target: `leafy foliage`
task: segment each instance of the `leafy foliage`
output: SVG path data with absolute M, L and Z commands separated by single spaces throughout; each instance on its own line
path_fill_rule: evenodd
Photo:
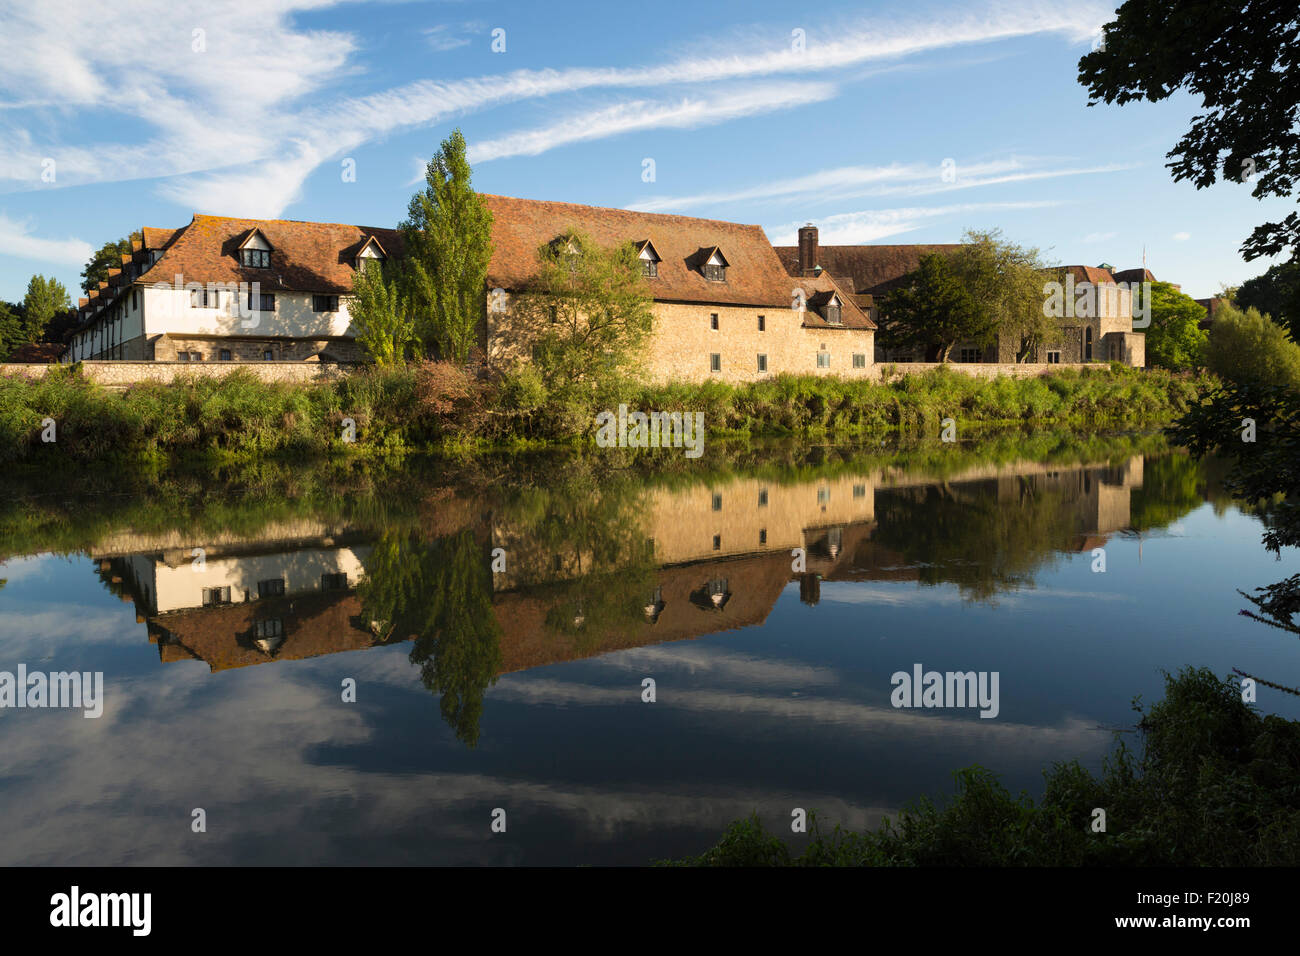
M 356 340 L 366 351 L 377 366 L 390 366 L 404 360 L 408 347 L 416 342 L 415 325 L 412 318 L 409 300 L 401 294 L 396 283 L 389 281 L 385 274 L 387 268 L 376 261 L 353 274 L 353 296 L 348 305 L 349 318 L 356 333 Z
M 996 329 L 995 320 L 972 293 L 947 257 L 935 252 L 921 257 L 918 269 L 909 275 L 906 283 L 883 297 L 879 311 L 883 318 L 877 336 L 884 348 L 915 350 L 924 355 L 937 353 L 937 361 L 947 362 L 957 342 L 970 341 L 984 347 L 993 341 Z
M 1146 356 L 1149 365 L 1179 371 L 1205 366 L 1209 334 L 1198 326 L 1205 315 L 1205 309 L 1194 300 L 1167 282 L 1153 282 L 1151 286 L 1151 325 L 1146 331 Z
M 1121 104 L 1136 100 L 1161 101 L 1182 90 L 1202 99 L 1202 110 L 1168 156 L 1175 181 L 1191 180 L 1199 190 L 1220 181 L 1254 182 L 1251 194 L 1258 199 L 1295 194 L 1300 171 L 1300 23 L 1293 0 L 1247 0 L 1234 4 L 1205 3 L 1200 0 L 1126 0 L 1104 29 L 1104 45 L 1079 60 L 1079 82 L 1088 88 L 1091 106 L 1099 101 Z M 1240 248 L 1247 259 L 1278 254 L 1300 242 L 1300 215 L 1292 212 L 1281 221 L 1258 226 Z
M 971 767 L 956 772 L 956 796 L 942 808 L 923 798 L 875 831 L 856 833 L 836 827 L 827 833 L 811 813 L 809 848 L 797 858 L 779 838 L 766 832 L 756 816 L 733 824 L 715 847 L 678 865 L 721 866 L 1293 866 L 1300 862 L 1300 722 L 1259 714 L 1242 700 L 1238 680 L 1216 677 L 1210 670 L 1187 668 L 1176 676 L 1165 674 L 1165 697 L 1142 715 L 1137 726 L 1142 742 L 1138 752 L 1119 740 L 1098 778 L 1076 762 L 1058 763 L 1045 773 L 1044 798 L 1037 804 L 1025 793 L 1013 797 L 987 768 Z M 1094 807 L 1107 810 L 1107 831 L 1091 831 Z
M 414 311 L 415 330 L 427 354 L 463 363 L 475 345 L 484 314 L 487 271 L 492 252 L 491 231 L 492 215 L 471 185 L 471 171 L 466 156 L 466 141 L 459 130 L 454 131 L 426 167 L 426 188 L 410 199 L 407 218 L 401 225 L 405 242 L 404 271 L 405 292 Z
M 1210 330 L 1207 362 L 1210 369 L 1224 379 L 1244 384 L 1265 385 L 1278 384 L 1300 389 L 1300 347 L 1290 340 L 1285 330 L 1253 308 L 1244 313 L 1229 305 L 1219 307 Z

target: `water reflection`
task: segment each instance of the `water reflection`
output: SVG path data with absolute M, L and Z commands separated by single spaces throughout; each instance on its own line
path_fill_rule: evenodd
M 578 470 L 557 472 L 545 485 L 504 483 L 483 490 L 432 493 L 437 519 L 374 522 L 300 517 L 265 522 L 257 529 L 211 536 L 173 527 L 149 533 L 117 531 L 102 536 L 91 552 L 105 586 L 136 606 L 136 618 L 164 664 L 203 660 L 213 672 L 411 641 L 410 658 L 459 741 L 476 745 L 487 691 L 501 674 L 764 624 L 786 588 L 796 584 L 803 604 L 818 606 L 824 582 L 915 582 L 920 586 L 956 585 L 966 601 L 994 603 L 1002 593 L 1033 587 L 1036 574 L 1068 554 L 1103 547 L 1112 535 L 1143 535 L 1180 518 L 1200 501 L 1197 466 L 1184 455 L 1128 455 L 1069 466 L 1030 461 L 976 463 L 939 473 L 916 467 L 841 464 L 800 477 L 730 473 L 705 481 L 656 481 Z

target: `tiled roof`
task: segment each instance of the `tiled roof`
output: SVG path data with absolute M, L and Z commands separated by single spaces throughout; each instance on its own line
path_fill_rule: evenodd
M 58 362 L 65 350 L 66 346 L 55 343 L 30 343 L 17 347 L 4 361 L 15 363 L 45 364 Z
M 792 278 L 796 286 L 803 289 L 807 296 L 806 303 L 808 307 L 804 314 L 803 326 L 809 328 L 837 329 L 841 328 L 865 330 L 877 328 L 876 324 L 866 315 L 846 292 L 844 288 L 827 273 L 823 272 L 820 276 Z M 841 324 L 834 325 L 826 321 L 823 310 L 832 293 L 838 293 L 841 304 Z
M 904 277 L 918 268 L 922 256 L 931 253 L 949 254 L 960 248 L 960 244 L 921 244 L 917 245 L 822 245 L 818 247 L 816 264 L 837 278 L 850 294 L 880 294 L 897 286 Z M 798 246 L 777 246 L 776 251 L 784 268 L 793 276 L 799 276 Z
M 661 258 L 657 278 L 647 280 L 656 300 L 740 305 L 789 306 L 793 286 L 761 227 L 721 221 L 483 194 L 483 199 L 495 218 L 492 233 L 494 248 L 487 279 L 490 286 L 516 290 L 524 288 L 536 277 L 537 249 L 570 229 L 584 233 L 602 247 L 649 239 Z M 725 282 L 707 281 L 699 270 L 701 253 L 718 248 L 728 263 Z
M 1067 265 L 1059 268 L 1074 275 L 1075 282 L 1089 282 L 1095 284 L 1109 284 L 1117 281 L 1108 269 L 1078 265 Z
M 376 236 L 389 254 L 400 255 L 401 237 L 397 230 L 340 224 L 277 220 L 240 219 L 196 214 L 190 224 L 177 231 L 156 264 L 136 280 L 141 283 L 170 282 L 180 273 L 183 282 L 258 283 L 264 292 L 291 291 L 342 294 L 351 293 L 355 256 L 370 236 Z M 272 247 L 270 269 L 241 267 L 236 251 L 239 244 L 254 228 L 260 231 Z M 152 249 L 154 241 L 165 240 L 166 230 L 145 228 L 145 244 Z
M 1131 283 L 1136 282 L 1140 283 L 1145 281 L 1152 282 L 1158 281 L 1150 270 L 1140 268 L 1138 269 L 1130 269 L 1113 272 L 1113 277 L 1116 282 L 1122 282 Z

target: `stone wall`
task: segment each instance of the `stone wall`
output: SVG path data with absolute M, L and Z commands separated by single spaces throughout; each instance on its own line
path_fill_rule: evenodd
M 92 382 L 111 387 L 120 387 L 139 382 L 169 382 L 177 378 L 220 378 L 238 369 L 252 373 L 264 382 L 305 383 L 335 380 L 348 374 L 352 367 L 337 364 L 292 362 L 199 362 L 131 361 L 86 361 L 80 364 L 84 375 Z M 66 369 L 68 367 L 28 364 L 0 364 L 0 375 L 18 375 L 34 379 L 43 377 L 52 368 Z

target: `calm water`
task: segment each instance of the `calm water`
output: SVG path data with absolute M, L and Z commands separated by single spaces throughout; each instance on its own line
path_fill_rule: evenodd
M 1144 438 L 1068 446 L 927 448 L 897 455 L 835 450 L 757 452 L 652 479 L 555 458 L 454 473 L 430 467 L 375 481 L 262 477 L 228 493 L 217 481 L 164 482 L 137 495 L 112 489 L 13 489 L 6 500 L 0 598 L 0 671 L 103 671 L 105 704 L 99 720 L 68 709 L 0 709 L 0 864 L 633 863 L 703 851 L 731 821 L 756 810 L 769 826 L 787 829 L 792 807 L 814 808 L 828 821 L 867 827 L 919 796 L 950 794 L 953 770 L 976 762 L 997 771 L 1009 788 L 1040 793 L 1042 768 L 1069 758 L 1097 769 L 1117 727 L 1133 726 L 1132 698 L 1158 699 L 1164 671 L 1197 664 L 1300 684 L 1300 650 L 1291 637 L 1238 615 L 1246 591 L 1296 573 L 1294 555 L 1278 561 L 1260 546 L 1261 519 L 1240 511 L 1221 494 L 1216 466 L 1157 450 Z M 891 674 L 924 670 L 998 672 L 999 714 L 986 720 L 972 708 L 893 708 Z M 1297 699 L 1261 687 L 1263 709 L 1300 718 Z M 192 832 L 194 808 L 206 812 L 206 833 Z M 505 810 L 506 833 L 491 832 L 495 809 Z M 645 679 L 654 680 L 655 702 L 642 701 Z

